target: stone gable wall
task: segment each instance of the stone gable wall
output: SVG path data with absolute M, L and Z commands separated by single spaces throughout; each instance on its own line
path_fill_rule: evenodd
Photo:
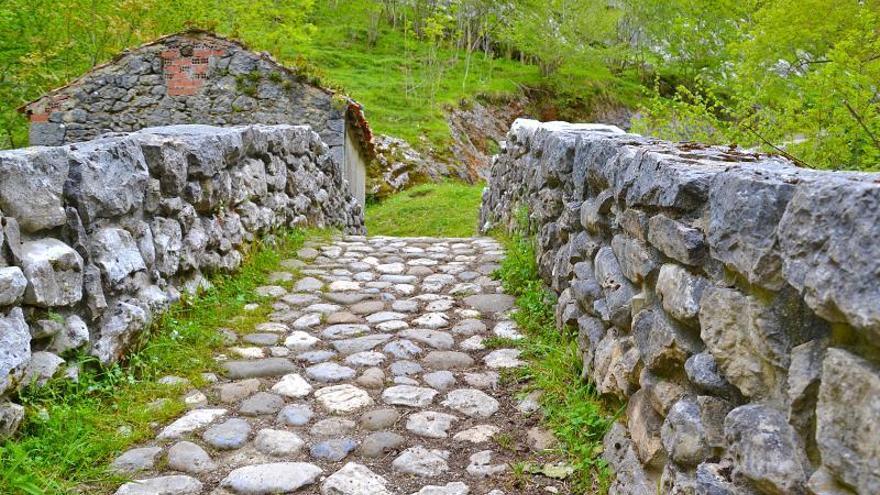
M 880 494 L 880 174 L 818 172 L 796 168 L 782 159 L 694 145 L 676 145 L 627 134 L 613 127 L 518 120 L 511 129 L 505 147 L 495 159 L 481 214 L 483 228 L 517 229 L 517 212 L 526 207 L 531 232 L 536 234 L 540 273 L 557 295 L 557 324 L 576 329 L 583 358 L 583 378 L 594 383 L 599 393 L 626 401 L 625 413 L 606 436 L 604 457 L 616 473 L 612 494 Z
M 188 33 L 165 38 L 159 42 L 140 47 L 112 62 L 94 70 L 68 87 L 29 106 L 31 125 L 30 144 L 54 146 L 94 139 L 105 132 L 130 132 L 149 127 L 182 124 L 204 124 L 220 126 L 247 124 L 281 124 L 308 125 L 319 134 L 341 162 L 345 127 L 345 109 L 335 107 L 330 93 L 281 68 L 266 57 L 248 50 L 237 43 L 203 33 Z
M 364 233 L 362 207 L 349 191 L 341 166 L 315 132 L 305 126 L 251 126 L 236 127 L 176 126 L 157 128 L 60 147 L 39 147 L 0 152 L 0 436 L 14 430 L 23 413 L 20 407 L 2 401 L 2 397 L 22 386 L 64 373 L 64 359 L 83 349 L 107 365 L 121 357 L 132 340 L 148 326 L 152 316 L 180 297 L 206 283 L 206 275 L 235 270 L 242 263 L 244 245 L 281 228 L 307 226 L 330 227 L 353 233 Z

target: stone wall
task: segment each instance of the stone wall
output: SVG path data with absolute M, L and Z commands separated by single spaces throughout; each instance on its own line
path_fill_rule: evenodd
M 185 124 L 206 124 L 220 126 L 251 124 L 283 124 L 308 125 L 319 134 L 339 161 L 343 161 L 345 134 L 351 134 L 355 141 L 369 140 L 362 129 L 345 128 L 350 103 L 344 97 L 335 102 L 333 92 L 314 84 L 307 78 L 289 70 L 265 54 L 253 52 L 240 43 L 205 32 L 195 31 L 165 37 L 123 54 L 107 64 L 97 67 L 69 85 L 53 92 L 26 106 L 30 122 L 30 145 L 54 146 L 94 139 L 105 132 L 132 132 L 148 127 Z M 368 152 L 358 148 L 354 158 L 365 168 Z M 357 116 L 352 116 L 348 127 L 357 126 Z
M 235 270 L 241 263 L 243 245 L 279 228 L 312 225 L 363 233 L 363 211 L 343 180 L 341 167 L 318 136 L 306 126 L 251 126 L 238 127 L 178 126 L 158 128 L 61 147 L 37 147 L 0 153 L 0 434 L 14 430 L 22 410 L 1 398 L 31 382 L 41 382 L 64 371 L 64 358 L 84 349 L 105 365 L 120 358 L 133 338 L 148 326 L 151 316 L 178 298 L 182 291 L 192 291 L 206 283 L 205 275 Z
M 675 145 L 625 133 L 613 127 L 519 120 L 513 125 L 503 151 L 495 158 L 482 209 L 483 228 L 516 228 L 516 212 L 527 207 L 530 230 L 537 235 L 540 274 L 558 295 L 557 324 L 577 329 L 584 365 L 583 378 L 592 381 L 601 394 L 625 401 L 625 413 L 606 436 L 604 456 L 616 473 L 612 494 L 880 494 L 880 202 L 880 174 L 818 172 L 796 168 L 782 159 L 690 144 Z

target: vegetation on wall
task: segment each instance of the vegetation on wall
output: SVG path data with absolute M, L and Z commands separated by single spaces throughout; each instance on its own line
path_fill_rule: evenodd
M 784 153 L 803 165 L 822 168 L 879 169 L 880 141 L 880 1 L 780 0 L 626 0 L 615 2 L 604 0 L 366 0 L 357 2 L 298 0 L 182 0 L 171 3 L 158 0 L 10 0 L 0 3 L 0 147 L 21 146 L 26 143 L 26 124 L 14 108 L 79 75 L 127 47 L 193 25 L 242 39 L 254 48 L 267 51 L 331 85 L 342 87 L 364 103 L 376 131 L 407 139 L 418 148 L 442 149 L 450 139 L 443 108 L 478 94 L 510 94 L 537 87 L 547 100 L 535 117 L 569 119 L 596 118 L 609 109 L 638 108 L 635 130 L 667 138 L 739 145 Z

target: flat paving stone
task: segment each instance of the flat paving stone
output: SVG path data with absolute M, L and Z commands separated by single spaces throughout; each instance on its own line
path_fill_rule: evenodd
M 203 484 L 196 479 L 185 475 L 171 475 L 134 481 L 122 485 L 115 493 L 115 495 L 197 495 L 202 492 Z
M 248 421 L 240 418 L 233 418 L 209 428 L 202 435 L 202 439 L 208 444 L 217 449 L 224 450 L 232 450 L 242 448 L 247 441 L 251 432 L 251 427 Z
M 169 467 L 174 470 L 190 474 L 198 474 L 212 471 L 216 469 L 216 465 L 207 452 L 200 446 L 192 442 L 186 441 L 182 441 L 175 444 L 168 449 L 167 456 L 167 462 Z
M 230 379 L 236 379 L 262 377 L 281 376 L 296 371 L 295 365 L 289 360 L 282 358 L 269 358 L 265 359 L 244 361 L 229 361 L 221 364 Z
M 386 488 L 388 483 L 386 479 L 378 475 L 365 466 L 357 463 L 348 463 L 342 468 L 327 478 L 323 483 L 321 487 L 321 491 L 322 495 L 390 495 L 393 493 Z
M 312 464 L 299 462 L 279 462 L 246 466 L 234 470 L 225 478 L 221 481 L 220 486 L 228 489 L 237 495 L 270 495 L 293 492 L 309 485 L 314 484 L 322 473 L 322 469 Z

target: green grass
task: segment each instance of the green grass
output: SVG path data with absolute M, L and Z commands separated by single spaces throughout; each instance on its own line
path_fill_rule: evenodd
M 316 28 L 309 41 L 302 45 L 293 47 L 310 62 L 320 68 L 321 80 L 339 86 L 365 106 L 367 118 L 376 133 L 387 134 L 404 139 L 417 148 L 444 151 L 451 138 L 442 108 L 482 94 L 494 96 L 520 95 L 522 86 L 536 86 L 542 83 L 538 67 L 502 58 L 487 57 L 480 53 L 474 53 L 468 65 L 464 51 L 440 49 L 436 57 L 438 64 L 429 64 L 431 44 L 382 23 L 377 41 L 373 47 L 367 42 L 369 14 L 348 2 L 317 2 L 310 20 Z
M 368 205 L 366 212 L 366 223 L 369 235 L 408 236 L 467 237 L 475 235 L 478 225 L 478 216 L 483 186 L 482 184 L 472 185 L 451 181 L 446 183 L 420 185 L 390 197 L 379 203 Z
M 581 380 L 582 361 L 577 346 L 575 329 L 556 329 L 554 309 L 555 299 L 539 279 L 533 239 L 519 235 L 513 237 L 501 236 L 507 250 L 506 257 L 496 275 L 501 280 L 506 291 L 517 297 L 515 319 L 527 338 L 516 342 L 529 365 L 513 372 L 516 380 L 525 384 L 524 391 L 542 390 L 541 402 L 545 415 L 545 425 L 553 431 L 562 444 L 570 462 L 576 470 L 571 481 L 576 493 L 606 493 L 610 476 L 607 469 L 600 457 L 603 437 L 610 427 L 613 416 L 608 410 L 591 385 Z
M 283 258 L 292 257 L 307 237 L 319 236 L 318 232 L 296 231 L 276 236 L 276 245 L 257 244 L 250 247 L 246 261 L 236 274 L 214 278 L 214 287 L 197 296 L 180 301 L 158 318 L 135 352 L 122 364 L 102 369 L 87 361 L 78 382 L 58 381 L 44 388 L 24 390 L 18 399 L 27 407 L 28 415 L 17 438 L 0 445 L 0 494 L 76 494 L 76 487 L 86 486 L 85 493 L 106 492 L 110 484 L 122 481 L 106 471 L 106 465 L 129 446 L 153 436 L 153 424 L 166 422 L 185 410 L 179 398 L 184 388 L 159 385 L 157 379 L 169 374 L 187 378 L 196 386 L 203 384 L 201 373 L 217 370 L 213 354 L 224 345 L 216 329 L 226 327 L 242 333 L 252 330 L 253 324 L 264 320 L 269 308 L 265 305 L 250 314 L 242 310 L 245 304 L 261 301 L 252 290 L 262 284 Z M 149 405 L 158 399 L 168 399 L 163 406 L 153 410 Z

